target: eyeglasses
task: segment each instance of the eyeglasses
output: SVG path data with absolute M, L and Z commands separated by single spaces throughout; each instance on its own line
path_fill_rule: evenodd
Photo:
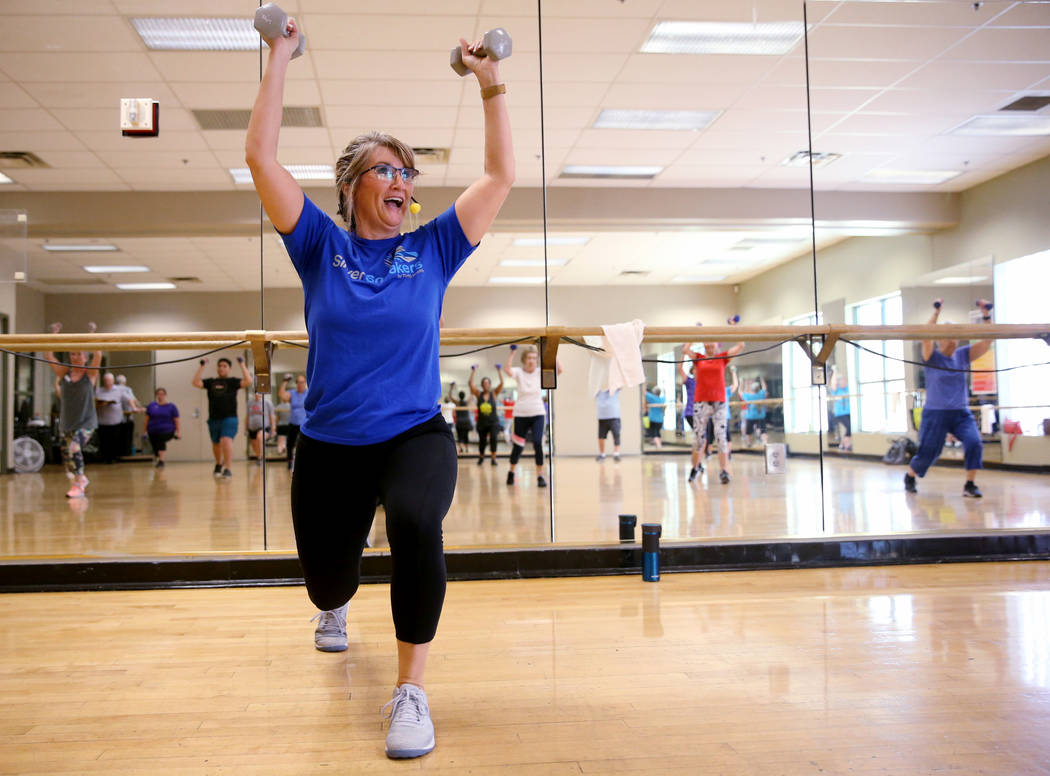
M 420 174 L 419 170 L 410 167 L 398 168 L 388 164 L 377 164 L 370 168 L 365 172 L 374 171 L 378 179 L 390 182 L 394 181 L 397 173 L 400 173 L 402 180 L 406 183 L 410 183 Z

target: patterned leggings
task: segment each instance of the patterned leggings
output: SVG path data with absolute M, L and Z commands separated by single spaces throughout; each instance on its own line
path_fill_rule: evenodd
M 64 432 L 61 448 L 62 456 L 68 477 L 73 478 L 84 475 L 84 463 L 83 448 L 86 444 L 92 432 L 90 429 L 76 429 Z

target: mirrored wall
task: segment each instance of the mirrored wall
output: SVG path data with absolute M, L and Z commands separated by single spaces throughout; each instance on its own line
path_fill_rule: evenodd
M 1050 349 L 1038 339 L 994 343 L 962 379 L 980 446 L 979 499 L 963 494 L 974 452 L 953 432 L 911 493 L 904 477 L 928 412 L 938 408 L 941 371 L 924 368 L 924 344 L 914 339 L 841 339 L 817 376 L 811 351 L 785 335 L 738 341 L 732 327 L 945 323 L 1042 323 L 1050 242 L 1043 203 L 1050 176 L 1050 5 L 1024 2 L 687 2 L 664 0 L 513 3 L 500 0 L 406 1 L 364 15 L 324 0 L 284 1 L 308 37 L 307 51 L 289 65 L 278 156 L 312 201 L 343 229 L 332 167 L 350 139 L 374 129 L 388 132 L 415 149 L 419 214 L 406 215 L 407 232 L 445 212 L 486 171 L 484 108 L 476 80 L 447 68 L 450 47 L 501 26 L 513 37 L 513 53 L 500 63 L 514 146 L 516 184 L 492 227 L 448 287 L 440 317 L 444 330 L 619 324 L 620 343 L 645 327 L 693 327 L 681 341 L 643 341 L 641 375 L 618 387 L 608 341 L 594 335 L 559 344 L 557 388 L 531 396 L 528 343 L 442 346 L 437 398 L 459 453 L 456 495 L 443 527 L 446 546 L 475 548 L 618 543 L 621 514 L 662 525 L 664 542 L 718 542 L 924 533 L 1031 532 L 1050 529 L 1048 367 Z M 21 260 L 28 279 L 0 283 L 0 308 L 11 332 L 121 332 L 281 331 L 290 334 L 273 352 L 268 386 L 261 385 L 250 346 L 104 352 L 96 389 L 101 427 L 85 441 L 87 498 L 69 497 L 57 411 L 62 383 L 49 363 L 6 356 L 7 473 L 0 475 L 0 557 L 294 552 L 289 493 L 307 368 L 303 288 L 280 235 L 262 212 L 244 160 L 245 130 L 267 55 L 250 28 L 251 2 L 189 3 L 179 16 L 228 20 L 248 36 L 230 50 L 181 50 L 146 33 L 174 12 L 153 0 L 114 0 L 66 12 L 22 2 L 12 11 L 12 44 L 0 53 L 1 211 L 28 214 L 28 233 L 4 234 L 4 262 Z M 157 137 L 122 137 L 117 119 L 120 98 L 148 96 L 161 104 Z M 388 546 L 381 504 L 368 542 L 377 552 Z

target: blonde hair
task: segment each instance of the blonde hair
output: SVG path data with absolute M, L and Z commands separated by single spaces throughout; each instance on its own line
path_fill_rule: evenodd
M 336 164 L 336 187 L 338 198 L 339 214 L 348 225 L 351 232 L 355 231 L 356 226 L 353 214 L 353 199 L 358 180 L 366 172 L 372 152 L 379 147 L 385 147 L 392 151 L 405 167 L 414 167 L 414 153 L 411 147 L 390 135 L 376 131 L 372 131 L 354 138 L 344 149 Z M 349 184 L 349 192 L 343 189 Z

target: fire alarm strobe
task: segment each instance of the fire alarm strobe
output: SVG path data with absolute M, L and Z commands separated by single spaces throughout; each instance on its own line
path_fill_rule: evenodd
M 121 98 L 121 125 L 122 135 L 131 137 L 142 136 L 157 136 L 159 132 L 159 101 L 149 98 Z

